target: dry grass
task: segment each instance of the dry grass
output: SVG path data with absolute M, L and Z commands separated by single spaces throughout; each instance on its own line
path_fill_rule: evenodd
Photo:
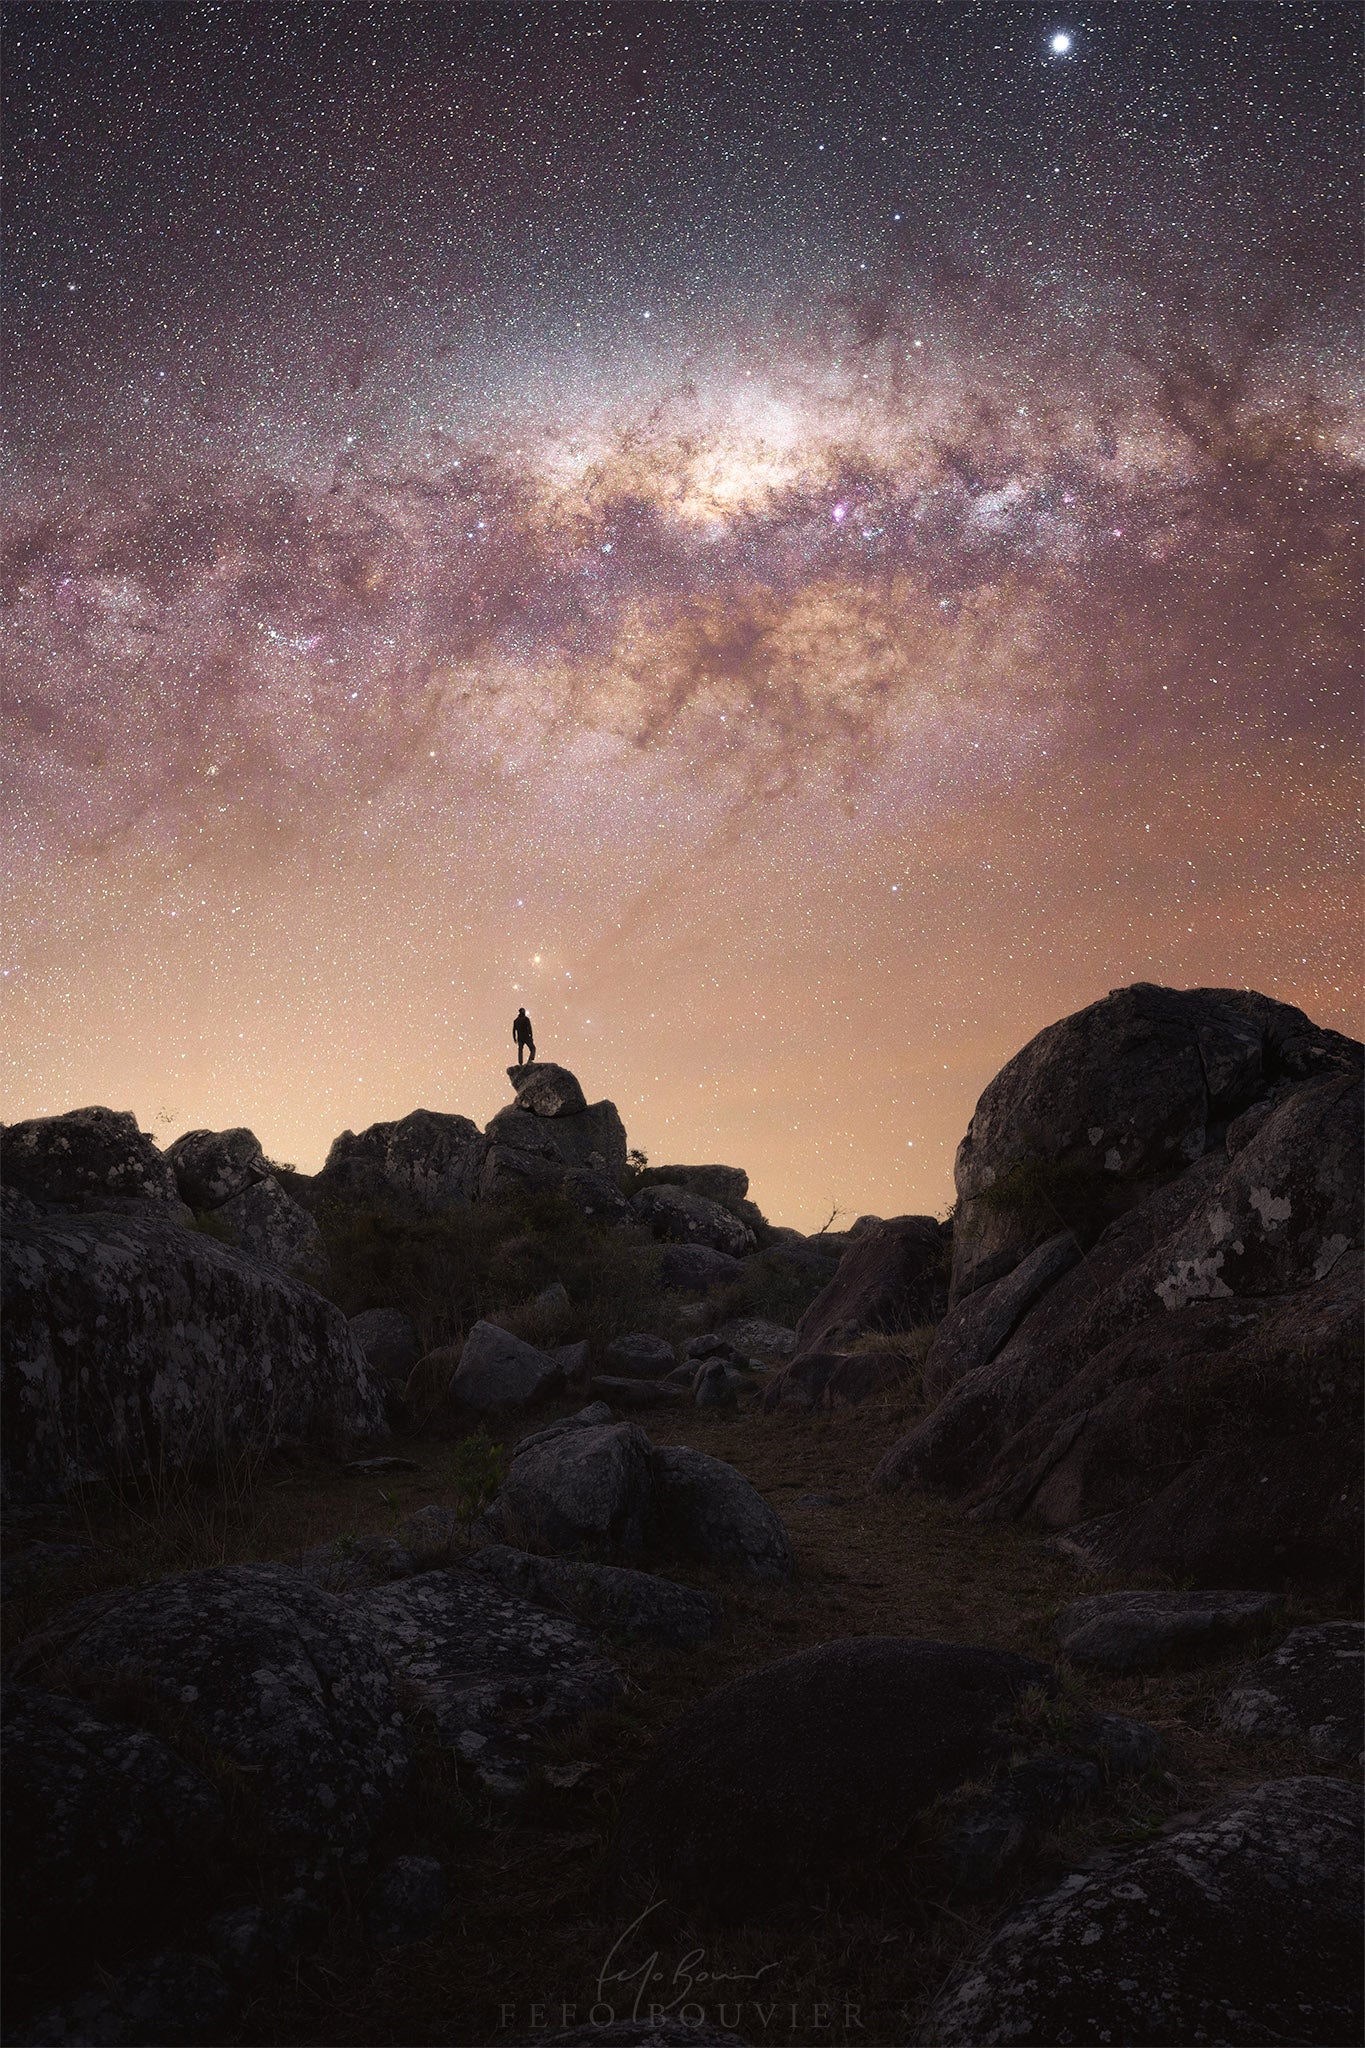
M 1062 1604 L 1095 1586 L 1034 1531 L 971 1521 L 932 1495 L 872 1493 L 867 1475 L 919 1412 L 916 1391 L 904 1384 L 860 1407 L 823 1414 L 680 1410 L 644 1420 L 657 1441 L 687 1443 L 737 1465 L 788 1521 L 800 1574 L 790 1587 L 740 1586 L 672 1565 L 675 1575 L 723 1592 L 727 1624 L 718 1642 L 689 1653 L 616 1648 L 626 1683 L 620 1703 L 559 1742 L 559 1761 L 587 1766 L 571 1790 L 544 1790 L 515 1818 L 489 1812 L 439 1745 L 422 1746 L 422 1847 L 445 1860 L 454 1896 L 446 1924 L 419 1947 L 377 1959 L 357 1941 L 358 1900 L 340 1908 L 324 1948 L 249 2010 L 233 2038 L 243 2043 L 478 2044 L 527 2040 L 571 2006 L 586 2020 L 622 1920 L 603 1903 L 598 1874 L 633 1769 L 676 1717 L 713 1687 L 801 1648 L 846 1635 L 891 1634 L 990 1644 L 1050 1659 L 1052 1621 Z M 633 1965 L 657 1946 L 673 2000 L 673 1975 L 691 1948 L 704 1951 L 680 1976 L 713 1973 L 691 1996 L 753 2044 L 887 2044 L 909 2039 L 914 2017 L 1001 1904 L 961 1907 L 953 1899 L 917 1897 L 907 1879 L 853 1905 L 847 1896 L 752 1927 L 726 1930 L 682 1922 L 663 1906 L 629 1948 Z M 1099 1846 L 1143 1840 L 1170 1815 L 1244 1781 L 1305 1770 L 1304 1755 L 1230 1738 L 1216 1723 L 1215 1699 L 1255 1642 L 1223 1660 L 1126 1678 L 1086 1678 L 1079 1691 L 1087 1703 L 1147 1720 L 1168 1735 L 1173 1756 L 1167 1775 L 1115 1786 L 1095 1808 L 1070 1818 L 1021 1881 L 1029 1887 Z M 469 1440 L 417 1436 L 393 1445 L 422 1469 L 367 1477 L 318 1461 L 255 1470 L 248 1487 L 216 1496 L 208 1480 L 185 1507 L 213 1537 L 203 1561 L 287 1558 L 324 1540 L 390 1531 L 401 1517 L 429 1502 L 458 1509 L 469 1493 Z M 87 1516 L 86 1539 L 105 1548 L 83 1583 L 62 1582 L 61 1598 L 156 1571 L 137 1506 L 121 1500 Z M 806 1493 L 844 1495 L 842 1507 L 796 1507 Z M 606 1987 L 601 1996 L 625 2013 L 635 1985 Z

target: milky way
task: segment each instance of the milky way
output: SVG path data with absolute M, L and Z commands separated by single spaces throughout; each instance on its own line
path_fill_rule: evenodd
M 778 1221 L 944 1206 L 953 1146 L 984 1080 L 1040 1024 L 1131 979 L 1260 987 L 1355 1029 L 1359 403 L 1350 337 L 1358 291 L 1354 9 L 1132 5 L 1062 19 L 1027 6 L 498 10 L 319 6 L 7 10 L 9 513 L 3 585 L 10 848 L 5 1115 L 107 1101 L 159 1131 L 247 1121 L 276 1155 L 316 1165 L 334 1132 L 423 1104 L 486 1117 L 501 1101 L 511 1011 L 526 1001 L 542 1047 L 613 1098 L 650 1156 L 735 1159 Z

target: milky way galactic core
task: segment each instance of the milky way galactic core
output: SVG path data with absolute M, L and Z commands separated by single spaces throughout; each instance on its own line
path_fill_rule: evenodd
M 1098 5 L 1062 21 L 1030 6 L 41 6 L 5 11 L 7 518 L 3 596 L 9 880 L 4 930 L 5 1117 L 104 1101 L 156 1131 L 250 1123 L 273 1155 L 316 1167 L 335 1132 L 424 1106 L 487 1118 L 505 1099 L 513 1011 L 528 1006 L 540 1048 L 612 1098 L 649 1156 L 738 1162 L 775 1221 L 944 1208 L 954 1148 L 984 1082 L 1038 1027 L 1128 981 L 1255 986 L 1354 1030 L 1358 771 L 1358 12 L 1353 6 Z

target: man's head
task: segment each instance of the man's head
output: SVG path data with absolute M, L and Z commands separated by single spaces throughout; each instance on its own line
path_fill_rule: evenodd
M 518 1009 L 518 1017 L 524 1018 L 527 1014 L 524 1007 Z

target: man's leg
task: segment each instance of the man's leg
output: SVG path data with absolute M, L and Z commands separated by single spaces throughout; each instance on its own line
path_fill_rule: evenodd
M 534 1064 L 536 1057 L 536 1052 L 534 1040 L 528 1041 L 529 1057 L 530 1062 Z

